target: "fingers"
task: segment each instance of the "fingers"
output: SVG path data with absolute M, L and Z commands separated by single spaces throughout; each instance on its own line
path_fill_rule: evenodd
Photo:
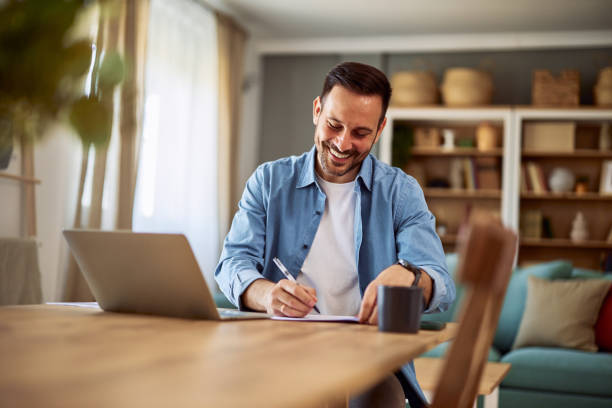
M 314 297 L 314 289 L 301 286 L 294 282 L 284 279 L 276 284 L 271 290 L 268 297 L 268 301 L 267 312 L 276 315 L 292 317 L 303 317 L 311 311 L 316 302 L 316 297 Z
M 379 306 L 375 305 L 369 319 L 368 320 L 368 324 L 373 325 L 378 325 L 378 307 Z
M 376 306 L 377 286 L 373 281 L 367 287 L 364 293 L 358 317 L 360 323 L 369 323 L 371 317 L 374 310 Z
M 278 283 L 284 291 L 292 295 L 296 298 L 302 303 L 306 305 L 311 309 L 316 304 L 317 300 L 314 289 L 309 287 L 300 285 L 295 282 L 283 279 Z

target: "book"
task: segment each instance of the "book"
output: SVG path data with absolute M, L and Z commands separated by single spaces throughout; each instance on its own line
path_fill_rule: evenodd
M 544 192 L 540 181 L 536 165 L 534 162 L 527 162 L 527 172 L 529 179 L 529 183 L 532 187 L 532 191 L 536 194 L 541 194 Z
M 525 193 L 530 191 L 531 189 L 529 186 L 527 174 L 526 165 L 522 163 L 520 173 L 520 183 L 521 193 Z
M 478 188 L 477 185 L 473 160 L 469 158 L 465 158 L 463 162 L 464 169 L 465 187 L 468 190 L 475 190 Z
M 476 176 L 477 184 L 479 189 L 495 190 L 499 190 L 501 185 L 501 177 L 496 157 L 488 158 L 480 158 L 476 159 L 477 178 Z

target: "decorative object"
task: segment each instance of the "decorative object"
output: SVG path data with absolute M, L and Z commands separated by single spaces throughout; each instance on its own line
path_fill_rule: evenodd
M 492 125 L 488 122 L 483 122 L 478 125 L 476 132 L 476 142 L 478 150 L 482 151 L 486 151 L 495 149 L 498 145 L 498 133 L 497 128 Z
M 600 186 L 600 194 L 608 195 L 612 194 L 612 160 L 607 160 L 602 163 L 601 177 Z
M 597 84 L 594 87 L 594 95 L 595 105 L 602 106 L 612 106 L 612 67 L 606 67 L 599 71 Z
M 451 161 L 450 166 L 450 172 L 449 176 L 450 186 L 453 189 L 464 189 L 463 167 L 463 163 L 462 159 L 456 158 Z
M 523 149 L 529 151 L 562 152 L 574 152 L 576 124 L 575 122 L 537 122 L 524 124 Z
M 517 336 L 513 345 L 513 349 L 530 346 L 571 348 L 584 351 L 597 352 L 594 327 L 599 315 L 599 311 L 612 283 L 610 281 L 595 279 L 550 281 L 529 276 L 525 308 Z
M 610 132 L 610 126 L 608 122 L 604 122 L 601 126 L 600 130 L 599 139 L 599 150 L 604 151 L 610 150 L 612 148 L 612 144 Z
M 589 180 L 587 176 L 579 176 L 577 179 L 575 188 L 575 192 L 580 195 L 585 193 L 588 192 L 588 182 Z
M 473 139 L 465 138 L 461 139 L 460 138 L 457 142 L 457 146 L 459 147 L 468 148 L 472 148 L 474 147 L 474 143 Z
M 579 106 L 580 74 L 577 70 L 563 70 L 556 78 L 549 70 L 534 70 L 532 80 L 532 104 L 540 106 Z
M 394 74 L 391 79 L 391 83 L 393 91 L 391 99 L 391 105 L 400 107 L 409 106 L 417 106 L 438 104 L 438 94 L 435 76 L 431 71 L 402 71 Z
M 528 238 L 533 238 L 538 239 L 542 237 L 542 221 L 543 219 L 541 210 L 526 210 L 521 212 L 520 217 L 520 233 L 521 237 Z
M 446 150 L 450 150 L 454 149 L 455 145 L 454 141 L 455 139 L 455 134 L 454 130 L 450 129 L 443 129 L 442 134 L 444 139 L 444 143 L 442 147 L 442 148 Z
M 429 148 L 440 147 L 441 139 L 439 131 L 431 131 L 431 129 L 423 128 L 416 128 L 414 132 L 415 146 L 423 148 Z
M 447 227 L 444 223 L 438 222 L 436 227 L 436 231 L 439 237 L 442 237 L 446 235 L 447 233 L 448 228 Z
M 575 176 L 571 170 L 565 167 L 556 167 L 551 171 L 548 182 L 549 187 L 552 192 L 560 193 L 569 192 L 573 190 L 575 182 Z
M 491 103 L 493 91 L 493 84 L 491 75 L 485 71 L 469 68 L 450 68 L 445 71 L 443 82 L 441 86 L 442 98 L 445 104 L 449 106 L 470 106 L 487 105 Z
M 589 237 L 589 233 L 587 227 L 587 223 L 583 213 L 580 210 L 576 215 L 576 216 L 572 222 L 572 229 L 570 233 L 570 239 L 574 242 L 581 242 L 586 241 Z

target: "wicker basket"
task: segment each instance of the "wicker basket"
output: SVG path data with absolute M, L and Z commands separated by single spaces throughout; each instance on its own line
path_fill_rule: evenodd
M 438 103 L 437 86 L 434 74 L 428 71 L 403 71 L 397 73 L 392 76 L 391 82 L 393 90 L 391 101 L 391 105 L 396 106 L 409 106 L 430 105 Z
M 565 70 L 557 77 L 553 76 L 551 72 L 547 70 L 534 70 L 532 81 L 532 104 L 540 106 L 579 106 L 580 76 L 579 72 L 575 70 Z
M 595 104 L 599 106 L 612 106 L 612 67 L 606 67 L 600 71 L 598 77 L 598 81 L 594 89 L 594 96 Z
M 445 104 L 449 106 L 474 106 L 490 104 L 492 100 L 493 86 L 491 75 L 489 73 L 469 68 L 450 68 L 445 71 L 443 83 L 441 87 L 442 97 Z

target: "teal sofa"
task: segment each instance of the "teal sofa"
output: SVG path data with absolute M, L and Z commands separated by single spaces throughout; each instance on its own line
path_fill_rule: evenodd
M 525 306 L 527 291 L 527 277 L 531 275 L 544 279 L 604 278 L 612 280 L 612 275 L 573 268 L 570 263 L 563 261 L 554 261 L 514 270 L 510 280 L 493 343 L 489 353 L 489 361 L 499 361 L 513 364 L 510 371 L 501 384 L 499 406 L 503 408 L 515 407 L 526 408 L 554 407 L 558 408 L 573 407 L 612 407 L 612 353 L 600 352 L 588 352 L 558 348 L 529 347 L 512 350 L 512 346 L 518 331 Z M 445 321 L 455 321 L 458 317 L 463 290 L 461 286 L 457 284 L 457 299 L 450 309 L 442 313 L 424 315 L 423 320 Z M 428 357 L 442 357 L 449 345 L 443 344 L 425 354 Z M 446 256 L 449 272 L 454 276 L 457 263 L 456 254 L 451 254 Z

